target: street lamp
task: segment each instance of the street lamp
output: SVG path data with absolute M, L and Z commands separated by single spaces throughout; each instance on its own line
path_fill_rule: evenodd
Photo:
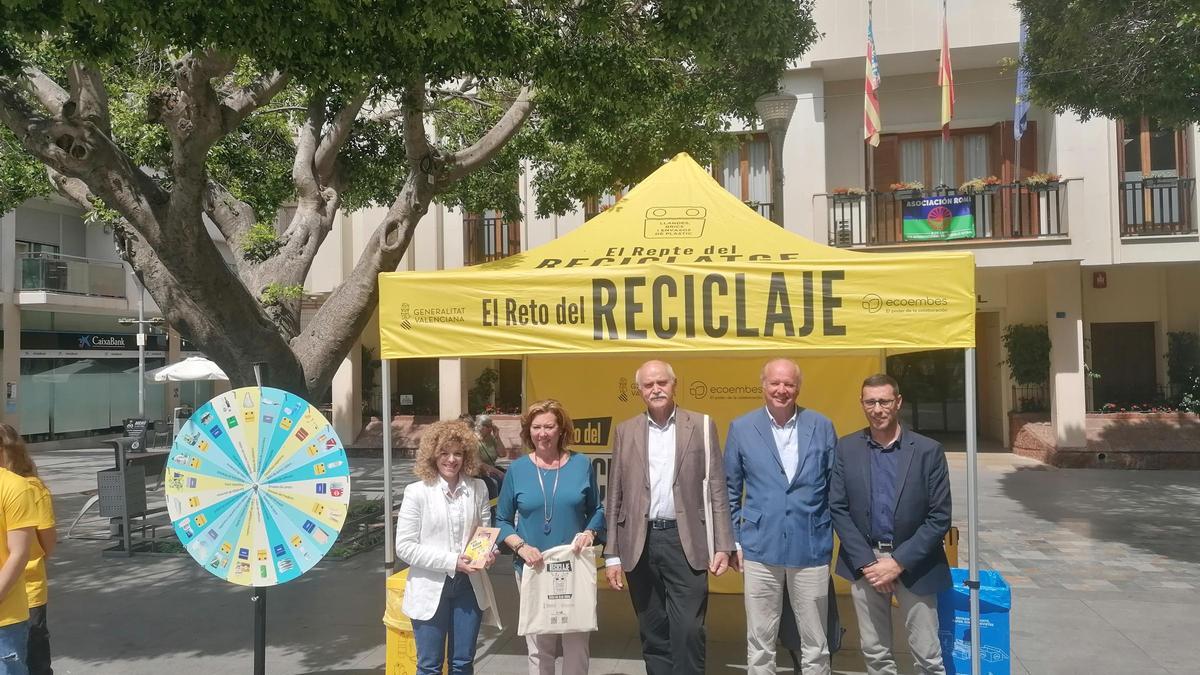
M 138 326 L 137 340 L 139 365 L 138 374 L 138 414 L 139 418 L 145 418 L 145 349 L 146 339 L 145 326 L 150 325 L 155 326 L 164 325 L 163 317 L 144 318 L 144 289 L 138 279 L 139 296 L 138 301 L 138 318 L 121 318 L 117 320 L 119 325 L 125 326 L 134 325 Z
M 772 162 L 771 173 L 772 177 L 771 192 L 772 206 L 771 211 L 772 221 L 782 227 L 784 223 L 783 192 L 783 143 L 788 125 L 797 105 L 797 99 L 795 95 L 780 90 L 760 97 L 755 101 L 755 108 L 766 129 L 771 149 Z

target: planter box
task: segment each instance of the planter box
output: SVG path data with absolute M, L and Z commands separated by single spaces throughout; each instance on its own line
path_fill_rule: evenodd
M 1024 414 L 1010 414 L 1010 430 L 1014 453 L 1042 461 L 1061 468 L 1174 469 L 1200 469 L 1200 415 L 1189 413 L 1091 413 L 1086 416 L 1086 446 L 1077 448 L 1056 448 L 1054 433 L 1046 415 Z
M 903 190 L 897 190 L 892 193 L 895 199 L 901 200 L 914 199 L 924 197 L 923 190 L 911 189 L 905 189 Z
M 861 201 L 864 195 L 860 194 L 838 194 L 836 193 L 831 195 L 833 203 L 852 203 Z
M 1165 177 L 1156 177 L 1144 178 L 1142 181 L 1143 188 L 1174 188 L 1179 186 L 1179 177 Z
M 1027 184 L 1027 187 L 1030 192 L 1048 192 L 1057 191 L 1061 185 L 1061 181 L 1054 182 L 1051 182 L 1039 184 Z

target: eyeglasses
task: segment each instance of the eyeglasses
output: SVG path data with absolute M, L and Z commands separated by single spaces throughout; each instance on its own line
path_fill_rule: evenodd
M 871 409 L 877 406 L 885 408 L 889 408 L 895 404 L 896 399 L 871 399 L 867 400 L 862 400 L 863 407 L 867 409 Z

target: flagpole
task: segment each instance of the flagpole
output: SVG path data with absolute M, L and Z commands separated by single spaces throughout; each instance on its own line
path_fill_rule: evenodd
M 949 140 L 949 120 L 945 118 L 945 107 L 943 102 L 943 111 L 942 140 L 940 148 L 940 162 L 941 184 L 948 187 L 947 174 L 946 151 Z M 946 0 L 943 0 L 942 35 L 942 52 L 941 56 L 948 61 L 948 53 L 949 49 L 948 42 L 947 15 Z M 939 71 L 945 68 L 945 64 L 940 58 Z M 945 84 L 943 88 L 942 96 L 944 101 L 946 94 L 944 90 Z M 940 72 L 940 75 L 945 76 L 945 72 Z

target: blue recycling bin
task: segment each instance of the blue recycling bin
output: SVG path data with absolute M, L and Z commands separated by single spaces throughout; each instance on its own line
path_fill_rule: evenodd
M 1012 605 L 1010 586 L 999 572 L 991 570 L 980 570 L 980 651 L 981 675 L 1009 675 L 1011 662 L 1009 617 Z M 968 569 L 952 568 L 953 587 L 938 596 L 939 632 L 947 675 L 966 675 L 971 673 L 970 592 L 965 583 L 969 576 Z

